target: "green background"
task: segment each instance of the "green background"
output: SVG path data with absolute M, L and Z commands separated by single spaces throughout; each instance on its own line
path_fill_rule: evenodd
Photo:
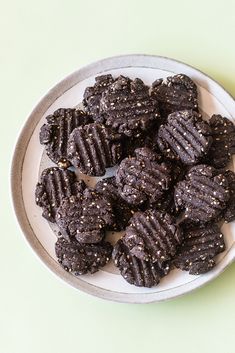
M 0 37 L 1 137 L 0 208 L 1 212 L 0 275 L 0 353 L 45 353 L 80 352 L 84 353 L 129 352 L 213 352 L 234 352 L 235 302 L 235 266 L 233 265 L 216 280 L 193 293 L 169 302 L 146 305 L 129 305 L 107 302 L 76 291 L 63 284 L 40 263 L 25 243 L 15 220 L 10 200 L 9 181 L 10 162 L 17 135 L 28 114 L 40 97 L 54 84 L 69 73 L 95 60 L 119 54 L 136 53 L 157 54 L 175 58 L 195 66 L 216 79 L 235 96 L 235 47 L 234 43 L 235 27 L 235 4 L 233 0 L 217 1 L 198 0 L 194 1 L 155 1 L 122 0 L 112 1 L 105 0 L 93 1 L 89 0 L 59 1 L 39 0 L 4 1 L 0 0 Z

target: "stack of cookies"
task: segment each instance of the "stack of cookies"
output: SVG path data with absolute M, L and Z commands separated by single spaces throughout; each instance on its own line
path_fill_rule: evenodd
M 40 142 L 44 145 L 48 156 L 56 165 L 43 171 L 39 182 L 36 187 L 36 204 L 42 208 L 42 216 L 50 222 L 56 222 L 60 230 L 55 250 L 58 261 L 65 270 L 77 275 L 96 272 L 112 259 L 126 281 L 137 286 L 153 287 L 175 267 L 195 275 L 206 273 L 216 265 L 216 256 L 225 250 L 225 243 L 220 228 L 223 221 L 230 222 L 235 219 L 235 173 L 226 169 L 235 151 L 235 127 L 230 120 L 217 114 L 205 121 L 199 110 L 197 86 L 190 78 L 183 74 L 156 80 L 149 88 L 139 77 L 133 80 L 125 76 L 114 77 L 108 74 L 96 77 L 94 86 L 85 89 L 83 104 L 84 110 L 67 108 L 62 108 L 49 115 L 40 131 Z M 87 176 L 100 177 L 105 175 L 107 168 L 117 166 L 116 174 L 112 177 L 101 179 L 94 188 L 88 187 L 83 181 L 78 179 L 75 173 L 76 169 Z M 116 232 L 124 230 L 124 234 L 113 247 L 106 239 L 106 232 L 110 230 Z

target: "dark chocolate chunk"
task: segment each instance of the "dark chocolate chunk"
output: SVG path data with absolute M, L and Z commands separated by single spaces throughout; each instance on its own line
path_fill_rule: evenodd
M 95 82 L 94 86 L 88 87 L 86 89 L 84 93 L 84 97 L 83 104 L 85 108 L 85 109 L 92 117 L 95 121 L 102 122 L 104 120 L 100 111 L 100 101 L 102 94 L 114 81 L 112 75 L 108 74 L 106 75 L 102 75 L 95 78 Z
M 227 206 L 224 212 L 223 217 L 226 222 L 231 222 L 235 220 L 235 173 L 229 170 L 224 173 L 224 174 L 227 180 L 229 188 L 230 195 L 229 200 L 227 204 Z
M 173 261 L 173 263 L 176 267 L 186 271 L 193 275 L 198 275 L 207 272 L 213 268 L 216 263 L 214 259 L 216 255 L 225 250 L 225 245 L 223 235 L 220 230 L 216 224 L 207 224 L 206 226 L 187 229 L 184 232 L 184 240 L 178 251 L 176 256 Z
M 77 181 L 75 173 L 69 170 L 64 170 L 57 167 L 52 167 L 44 170 L 41 175 L 39 184 L 37 183 L 35 192 L 36 204 L 41 207 L 42 207 L 43 211 L 42 216 L 51 222 L 55 222 L 55 215 L 57 210 L 60 205 L 63 198 L 65 197 L 69 197 L 72 195 L 76 195 L 82 192 L 85 188 L 85 183 L 82 181 Z
M 146 147 L 135 150 L 135 157 L 130 157 L 123 160 L 119 166 L 117 171 L 116 178 L 120 193 L 123 199 L 129 203 L 135 205 L 140 205 L 147 201 L 153 203 L 160 199 L 165 191 L 169 189 L 172 181 L 171 172 L 172 174 L 171 164 L 167 163 L 158 163 L 161 157 Z
M 72 164 L 79 169 L 82 173 L 95 176 L 101 176 L 105 174 L 106 168 L 111 167 L 117 164 L 121 157 L 122 151 L 120 139 L 120 135 L 115 133 L 105 126 L 98 123 L 94 123 L 74 129 L 70 136 L 68 144 L 68 157 Z
M 231 155 L 235 153 L 235 126 L 232 121 L 220 115 L 213 115 L 209 121 L 211 128 L 213 140 L 212 144 L 207 157 L 208 162 L 217 168 L 222 168 L 226 166 L 231 159 Z
M 111 257 L 113 246 L 109 243 L 104 241 L 96 244 L 82 244 L 76 241 L 77 240 L 68 241 L 63 238 L 59 238 L 55 245 L 55 250 L 58 261 L 65 270 L 72 273 L 77 276 L 88 273 L 93 273 L 97 272 L 100 268 L 106 265 L 109 261 Z
M 152 86 L 151 94 L 159 103 L 160 111 L 162 119 L 166 119 L 168 115 L 174 112 L 182 110 L 193 110 L 198 111 L 198 103 L 197 99 L 198 97 L 196 84 L 187 76 L 183 74 L 179 74 L 177 75 L 168 77 L 165 79 L 159 79 L 154 82 Z
M 220 170 L 216 170 L 214 167 L 206 165 L 198 165 L 191 168 L 187 174 L 186 179 L 178 183 L 175 188 L 175 203 L 177 207 L 185 211 L 185 217 L 193 221 L 204 223 L 212 220 L 216 220 L 225 209 L 229 199 L 229 193 L 228 184 L 225 175 Z
M 106 228 L 114 223 L 114 217 L 111 203 L 99 193 L 94 190 L 87 188 L 81 195 L 68 197 L 63 199 L 60 206 L 57 211 L 56 216 L 56 221 L 62 233 L 63 237 L 69 240 L 75 238 L 82 243 L 96 243 L 102 240 Z
M 136 212 L 130 221 L 130 225 L 126 228 L 126 232 L 123 238 L 123 242 L 129 249 L 131 254 L 142 260 L 148 261 L 159 262 L 161 263 L 172 258 L 175 255 L 177 247 L 182 242 L 182 236 L 180 228 L 176 224 L 174 218 L 168 214 L 150 209 L 144 212 Z
M 114 223 L 110 228 L 110 230 L 119 231 L 124 230 L 127 225 L 130 219 L 133 215 L 137 208 L 132 207 L 126 202 L 122 199 L 118 191 L 118 189 L 115 177 L 109 177 L 111 178 L 106 178 L 99 181 L 96 185 L 95 189 L 100 193 L 104 195 L 106 199 L 108 199 L 112 205 L 115 218 L 115 222 Z
M 127 246 L 123 242 L 121 238 L 116 244 L 114 248 L 112 256 L 115 264 L 119 269 L 122 276 L 127 282 L 136 286 L 143 287 L 151 287 L 155 286 L 160 282 L 161 278 L 168 274 L 170 267 L 168 263 L 162 263 L 161 265 L 156 262 L 146 261 L 142 260 L 131 254 Z
M 186 110 L 173 113 L 168 116 L 167 122 L 165 125 L 161 125 L 158 131 L 157 142 L 160 149 L 165 156 L 171 159 L 180 160 L 183 164 L 190 165 L 197 164 L 207 153 L 210 148 L 212 142 L 211 131 L 209 124 L 201 118 L 199 114 L 191 110 L 191 111 Z
M 52 114 L 46 117 L 47 123 L 42 126 L 40 132 L 40 143 L 46 145 L 46 150 L 47 154 L 52 161 L 56 163 L 59 167 L 66 168 L 70 166 L 67 155 L 67 147 L 69 136 L 73 129 L 79 126 L 88 124 L 92 122 L 92 118 L 82 111 L 77 109 L 61 108 L 57 110 Z
M 142 80 L 138 79 L 132 80 L 123 76 L 121 76 L 116 79 L 114 83 L 109 86 L 107 90 L 103 92 L 100 104 L 101 113 L 105 118 L 105 124 L 120 133 L 129 136 L 135 136 L 140 132 L 148 129 L 158 120 L 159 116 L 158 104 L 156 100 L 149 96 L 149 87 L 144 84 Z

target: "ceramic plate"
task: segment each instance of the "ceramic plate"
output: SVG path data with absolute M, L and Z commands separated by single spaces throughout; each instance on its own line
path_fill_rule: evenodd
M 95 76 L 106 73 L 110 73 L 115 76 L 122 74 L 131 78 L 140 77 L 146 84 L 150 84 L 156 79 L 179 73 L 183 73 L 191 77 L 198 86 L 200 108 L 206 116 L 210 116 L 214 113 L 218 113 L 231 119 L 235 114 L 235 101 L 220 85 L 203 73 L 183 63 L 164 57 L 140 55 L 129 55 L 105 59 L 85 67 L 68 76 L 49 91 L 37 105 L 28 118 L 20 134 L 13 157 L 11 181 L 13 202 L 17 218 L 25 237 L 33 250 L 48 268 L 61 279 L 75 288 L 96 296 L 110 300 L 129 303 L 146 303 L 167 300 L 191 291 L 201 286 L 214 278 L 219 274 L 232 262 L 235 255 L 234 241 L 235 237 L 235 223 L 226 224 L 222 228 L 226 243 L 226 251 L 218 256 L 218 265 L 209 273 L 199 276 L 193 276 L 179 270 L 173 270 L 168 276 L 163 279 L 159 285 L 150 289 L 132 286 L 125 281 L 111 263 L 95 274 L 77 277 L 63 270 L 56 261 L 54 246 L 56 239 L 56 234 L 58 230 L 55 225 L 49 224 L 41 215 L 41 209 L 35 205 L 34 193 L 36 184 L 43 169 L 54 164 L 47 157 L 42 146 L 39 142 L 39 129 L 45 121 L 45 117 L 61 107 L 74 107 L 79 105 L 82 101 L 84 89 L 94 83 Z M 109 234 L 108 238 L 112 241 L 118 238 L 121 234 Z M 95 178 L 89 178 L 89 184 L 95 184 Z M 110 169 L 107 173 L 111 175 L 114 171 Z M 235 165 L 231 165 L 232 170 Z

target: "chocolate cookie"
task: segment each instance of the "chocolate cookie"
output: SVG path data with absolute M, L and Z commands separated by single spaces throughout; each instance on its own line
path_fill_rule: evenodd
M 127 225 L 130 219 L 134 213 L 137 209 L 137 208 L 132 207 L 126 202 L 122 199 L 118 191 L 118 189 L 115 177 L 109 177 L 111 178 L 106 178 L 99 181 L 96 185 L 95 189 L 100 193 L 104 195 L 110 202 L 112 204 L 114 216 L 115 216 L 115 221 L 113 225 L 111 226 L 110 230 L 119 231 L 124 230 Z
M 156 262 L 146 261 L 139 259 L 131 254 L 127 246 L 123 242 L 121 238 L 114 247 L 113 253 L 112 255 L 114 263 L 119 269 L 122 276 L 127 282 L 136 286 L 143 287 L 151 287 L 155 286 L 160 282 L 161 278 L 168 274 L 170 268 L 168 263 L 164 263 L 160 265 Z
M 228 119 L 219 115 L 213 115 L 209 121 L 212 133 L 213 141 L 207 157 L 208 163 L 212 164 L 217 168 L 222 168 L 226 166 L 231 159 L 231 155 L 235 153 L 235 125 Z
M 105 117 L 106 125 L 120 133 L 129 136 L 136 136 L 140 131 L 144 131 L 148 129 L 158 120 L 159 116 L 158 104 L 156 100 L 149 96 L 149 87 L 144 84 L 142 80 L 138 79 L 132 80 L 124 76 L 120 76 L 108 88 L 102 95 L 100 103 L 100 109 L 103 116 Z
M 114 217 L 111 203 L 100 194 L 94 190 L 87 188 L 81 195 L 64 198 L 56 214 L 56 222 L 61 230 L 63 237 L 69 240 L 75 238 L 82 243 L 96 243 L 102 240 L 105 230 L 114 223 Z
M 116 178 L 121 197 L 129 203 L 135 205 L 140 205 L 147 201 L 153 203 L 162 197 L 164 192 L 169 189 L 172 181 L 171 172 L 172 174 L 171 164 L 158 162 L 161 158 L 161 157 L 146 147 L 135 150 L 135 157 L 130 157 L 123 160 L 119 166 L 117 171 Z
M 225 175 L 211 166 L 205 165 L 199 165 L 191 168 L 186 176 L 186 179 L 178 183 L 175 188 L 175 202 L 176 206 L 185 211 L 185 217 L 193 221 L 205 223 L 218 218 L 222 214 L 226 207 L 229 199 L 229 195 L 228 184 Z
M 75 128 L 82 125 L 85 125 L 92 122 L 92 118 L 82 111 L 77 109 L 61 108 L 57 110 L 52 114 L 46 117 L 47 123 L 42 126 L 40 132 L 40 143 L 45 145 L 47 154 L 51 160 L 57 164 L 62 168 L 66 168 L 70 166 L 67 155 L 67 147 L 69 135 L 73 130 Z
M 108 74 L 107 75 L 103 75 L 95 77 L 95 82 L 94 86 L 85 88 L 83 103 L 85 109 L 92 117 L 95 121 L 103 122 L 103 120 L 102 116 L 100 112 L 100 101 L 102 94 L 114 81 L 112 75 Z
M 190 274 L 194 275 L 198 275 L 207 272 L 212 269 L 215 265 L 215 261 L 214 257 L 221 252 L 225 251 L 225 245 L 223 235 L 220 230 L 216 224 L 207 224 L 206 226 L 193 228 L 184 231 L 184 240 L 176 256 L 173 261 L 174 265 L 182 270 L 189 271 Z
M 135 150 L 138 148 L 148 147 L 148 148 L 157 153 L 160 154 L 160 151 L 157 144 L 156 139 L 157 127 L 153 127 L 150 131 L 144 132 L 142 132 L 138 134 L 134 137 L 130 137 L 126 136 L 123 140 L 123 151 L 122 158 L 131 157 L 135 155 Z
M 174 112 L 182 110 L 193 110 L 198 111 L 198 103 L 197 99 L 198 97 L 196 84 L 187 76 L 183 74 L 179 74 L 177 75 L 168 77 L 165 79 L 159 79 L 155 81 L 152 85 L 151 94 L 159 103 L 160 110 L 162 118 L 166 119 L 168 115 Z
M 82 181 L 77 181 L 75 173 L 69 170 L 64 170 L 57 167 L 52 167 L 44 170 L 41 175 L 39 184 L 37 183 L 35 192 L 36 204 L 41 207 L 42 207 L 43 211 L 42 216 L 51 222 L 55 222 L 55 215 L 57 210 L 60 205 L 63 198 L 65 197 L 69 197 L 72 195 L 76 195 L 82 192 L 85 188 L 85 183 Z
M 202 159 L 203 159 L 209 150 L 212 142 L 211 131 L 209 124 L 201 118 L 199 114 L 191 110 L 192 111 L 186 110 L 170 114 L 167 119 L 167 123 L 165 125 L 161 125 L 158 131 L 157 140 L 158 145 L 163 154 L 168 158 L 176 160 L 180 160 L 183 164 L 190 165 L 196 164 Z
M 224 220 L 227 222 L 231 222 L 235 220 L 235 173 L 229 170 L 224 173 L 227 180 L 229 187 L 230 196 L 228 201 L 227 206 L 223 215 Z
M 88 273 L 94 273 L 107 264 L 111 258 L 112 250 L 113 249 L 111 244 L 107 242 L 102 242 L 95 244 L 82 244 L 74 240 L 69 242 L 63 238 L 59 238 L 55 245 L 55 250 L 58 261 L 65 270 L 72 273 L 77 276 Z
M 105 126 L 98 123 L 93 123 L 74 129 L 69 138 L 68 145 L 68 157 L 72 164 L 80 170 L 84 174 L 96 176 L 101 176 L 105 174 L 106 168 L 111 167 L 118 163 L 121 157 L 122 149 L 120 139 L 120 135 L 115 133 Z
M 186 172 L 185 168 L 182 164 L 178 163 L 173 163 L 172 166 L 172 181 L 173 179 L 172 185 L 169 190 L 165 193 L 164 194 L 157 202 L 150 205 L 152 208 L 157 209 L 163 212 L 166 212 L 174 216 L 178 216 L 178 211 L 176 208 L 174 200 L 174 188 L 175 184 L 184 179 Z
M 123 242 L 129 249 L 131 254 L 142 260 L 157 262 L 161 263 L 172 258 L 175 255 L 177 247 L 182 241 L 181 229 L 176 225 L 173 217 L 166 213 L 164 213 L 150 209 L 144 212 L 136 212 L 130 221 L 130 225 L 126 229 L 126 233 L 123 238 Z

